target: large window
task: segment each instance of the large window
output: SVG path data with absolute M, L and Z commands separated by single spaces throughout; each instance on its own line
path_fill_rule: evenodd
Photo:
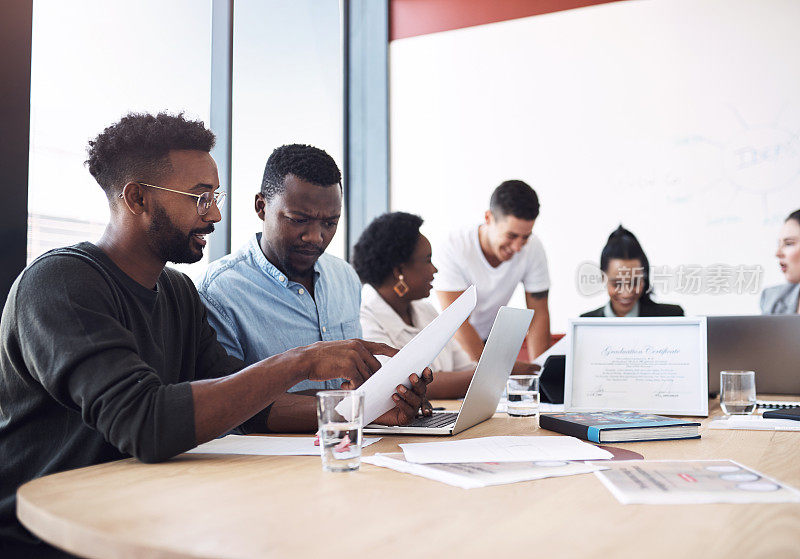
M 85 0 L 79 3 L 50 0 L 35 0 L 33 17 L 28 262 L 49 249 L 86 240 L 97 241 L 109 220 L 107 199 L 84 165 L 88 140 L 129 112 L 182 112 L 209 124 L 211 67 L 211 0 L 143 0 L 133 3 L 116 0 Z M 233 143 L 232 184 L 222 186 L 229 191 L 232 207 L 231 244 L 234 251 L 262 226 L 253 211 L 253 197 L 258 192 L 266 159 L 274 148 L 284 143 L 307 143 L 327 150 L 342 167 L 342 96 L 341 15 L 338 0 L 236 0 L 234 10 Z M 344 255 L 345 218 L 328 252 Z M 207 263 L 207 256 L 198 264 L 177 266 L 194 277 L 199 277 Z
M 262 227 L 254 211 L 254 196 L 259 191 L 265 163 L 273 149 L 283 144 L 296 143 L 310 144 L 326 150 L 342 168 L 342 71 L 340 9 L 338 0 L 236 0 L 234 12 L 232 210 L 231 244 L 234 251 Z M 344 255 L 345 220 L 343 215 L 337 234 L 327 251 L 338 256 Z
M 65 2 L 58 0 L 36 0 L 34 4 L 31 83 L 31 118 L 28 255 L 29 261 L 49 249 L 86 240 L 97 241 L 110 217 L 104 193 L 84 166 L 87 141 L 128 112 L 184 111 L 188 116 L 208 122 L 210 109 L 211 0 L 139 0 L 135 2 L 92 0 Z M 203 266 L 202 262 L 181 268 L 190 273 Z

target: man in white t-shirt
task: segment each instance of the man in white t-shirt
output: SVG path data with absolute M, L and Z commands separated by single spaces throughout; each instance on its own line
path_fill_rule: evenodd
M 497 187 L 491 196 L 489 209 L 485 213 L 485 223 L 452 232 L 444 243 L 432 253 L 438 271 L 433 284 L 442 307 L 446 308 L 473 283 L 477 290 L 477 304 L 468 321 L 461 326 L 455 336 L 460 344 L 473 360 L 478 360 L 499 308 L 508 303 L 517 285 L 522 282 L 526 293 L 526 306 L 536 311 L 527 336 L 527 348 L 531 360 L 545 351 L 550 341 L 548 294 L 550 283 L 546 255 L 541 241 L 532 234 L 533 225 L 539 214 L 539 200 L 533 189 L 521 180 L 508 180 Z

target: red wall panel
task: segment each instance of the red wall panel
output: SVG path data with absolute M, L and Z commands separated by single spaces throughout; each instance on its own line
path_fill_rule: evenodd
M 617 0 L 390 0 L 390 40 L 398 39 L 496 22 L 612 2 Z

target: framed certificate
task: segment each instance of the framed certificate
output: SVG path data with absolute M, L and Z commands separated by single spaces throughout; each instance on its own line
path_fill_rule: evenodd
M 566 360 L 564 401 L 566 411 L 604 411 L 627 410 L 660 414 L 690 416 L 708 416 L 708 374 L 707 369 L 706 318 L 659 317 L 655 318 L 582 318 L 569 320 Z

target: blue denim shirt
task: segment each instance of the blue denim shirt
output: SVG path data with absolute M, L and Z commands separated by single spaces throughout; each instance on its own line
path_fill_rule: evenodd
M 359 317 L 361 285 L 356 273 L 348 263 L 328 254 L 323 254 L 314 266 L 314 297 L 299 283 L 291 281 L 265 257 L 259 244 L 262 233 L 258 233 L 244 246 L 236 252 L 211 263 L 198 286 L 198 291 L 208 310 L 208 320 L 217 333 L 218 338 L 229 354 L 242 360 L 248 365 L 290 349 L 320 341 L 340 340 L 361 337 Z M 304 381 L 294 386 L 290 391 L 339 388 L 342 380 L 332 380 L 324 382 Z

